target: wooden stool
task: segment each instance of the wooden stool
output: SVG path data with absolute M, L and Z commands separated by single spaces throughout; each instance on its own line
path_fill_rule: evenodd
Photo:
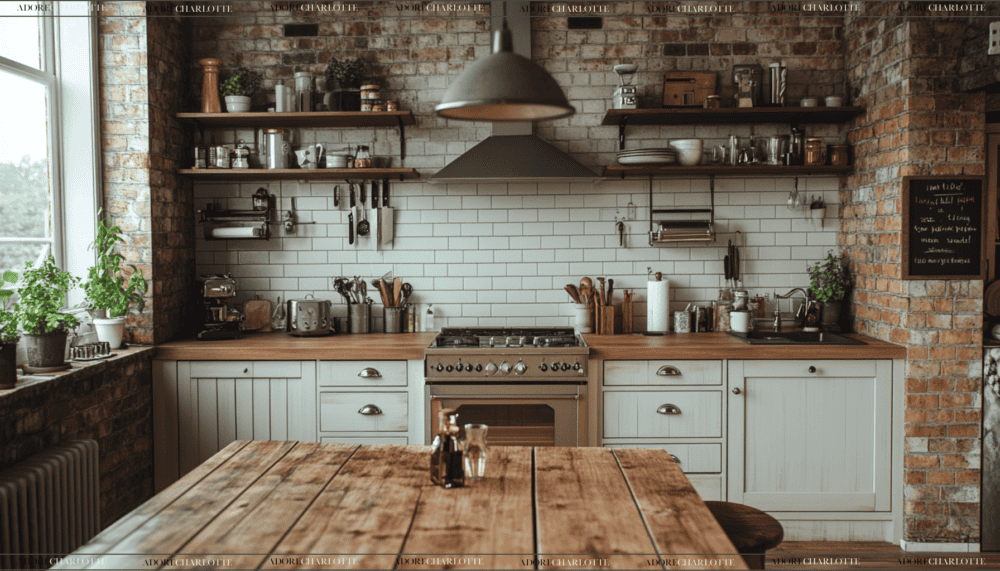
M 741 504 L 719 501 L 705 501 L 708 508 L 737 549 L 750 569 L 765 570 L 765 552 L 781 543 L 783 536 L 783 528 L 776 519 L 760 510 Z

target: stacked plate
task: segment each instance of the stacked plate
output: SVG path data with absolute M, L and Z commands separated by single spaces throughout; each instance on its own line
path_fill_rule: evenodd
M 676 164 L 678 152 L 671 148 L 648 148 L 646 149 L 624 150 L 617 152 L 617 160 L 620 165 L 661 165 Z

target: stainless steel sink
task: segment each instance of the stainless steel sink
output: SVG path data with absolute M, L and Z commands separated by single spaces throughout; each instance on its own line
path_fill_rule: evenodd
M 728 334 L 746 343 L 754 345 L 866 345 L 865 342 L 835 333 L 827 332 L 787 332 L 754 331 L 747 333 L 728 332 Z

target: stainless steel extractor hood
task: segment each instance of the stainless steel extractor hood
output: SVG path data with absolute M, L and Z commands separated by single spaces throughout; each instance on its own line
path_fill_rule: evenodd
M 532 134 L 532 122 L 494 122 L 493 135 L 470 149 L 429 178 L 431 183 L 556 182 L 578 182 L 595 183 L 601 180 L 600 176 L 555 146 Z M 507 2 L 510 13 L 515 15 L 509 21 L 514 51 L 526 57 L 530 57 L 530 17 L 523 15 L 529 12 L 521 7 L 529 2 Z M 492 30 L 499 30 L 503 20 L 501 2 L 493 2 Z

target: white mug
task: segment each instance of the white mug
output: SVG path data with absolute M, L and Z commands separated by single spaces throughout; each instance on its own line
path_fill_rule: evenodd
M 750 324 L 750 311 L 732 311 L 730 314 L 730 327 L 732 331 L 745 333 L 749 332 Z
M 299 166 L 304 169 L 313 169 L 317 168 L 319 157 L 323 156 L 324 148 L 325 147 L 321 144 L 306 146 L 302 149 L 295 151 L 295 153 Z

